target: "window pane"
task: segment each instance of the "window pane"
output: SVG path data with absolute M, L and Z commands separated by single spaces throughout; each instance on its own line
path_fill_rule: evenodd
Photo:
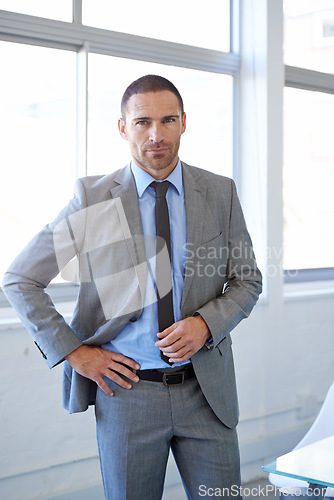
M 208 0 L 204 2 L 195 2 L 191 0 L 170 0 L 162 7 L 146 1 L 129 0 L 125 2 L 115 4 L 109 0 L 83 0 L 83 23 L 91 26 L 153 38 L 229 52 L 230 48 L 230 19 L 229 0 Z
M 187 129 L 181 138 L 180 158 L 190 164 L 228 176 L 232 176 L 232 90 L 233 80 L 230 76 L 130 60 L 100 55 L 89 54 L 89 112 L 88 135 L 88 174 L 104 174 L 115 170 L 127 164 L 131 160 L 127 142 L 120 137 L 117 126 L 117 121 L 120 116 L 120 103 L 123 92 L 132 81 L 145 74 L 158 74 L 167 78 L 174 83 L 182 95 L 187 116 Z
M 76 54 L 70 52 L 4 42 L 0 42 L 0 57 L 2 64 L 0 87 L 0 135 L 1 139 L 0 160 L 2 175 L 0 186 L 0 211 L 1 239 L 7 243 L 1 245 L 0 272 L 1 277 L 9 264 L 31 237 L 56 215 L 72 195 L 75 176 L 75 69 Z
M 72 20 L 72 0 L 0 0 L 0 9 L 40 17 L 71 22 Z
M 284 15 L 285 19 L 284 28 L 284 52 L 285 64 L 330 73 L 334 73 L 334 0 L 284 0 Z
M 311 268 L 334 267 L 334 233 L 333 229 L 334 213 L 334 198 L 333 194 L 334 178 L 333 116 L 334 112 L 334 95 L 286 88 L 284 96 L 284 209 L 284 269 L 306 269 Z

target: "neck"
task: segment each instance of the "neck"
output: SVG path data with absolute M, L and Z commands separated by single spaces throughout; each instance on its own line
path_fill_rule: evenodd
M 154 179 L 158 181 L 166 179 L 176 167 L 178 163 L 178 158 L 176 161 L 174 165 L 174 163 L 165 168 L 157 169 L 153 168 L 149 168 L 137 162 L 135 158 L 133 158 L 134 163 L 135 163 L 141 168 L 153 177 Z

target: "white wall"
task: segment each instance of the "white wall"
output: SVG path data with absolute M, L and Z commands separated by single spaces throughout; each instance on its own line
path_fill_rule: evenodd
M 1 407 L 0 448 L 0 498 L 8 500 L 39 498 L 48 498 L 51 493 L 91 484 L 99 479 L 99 469 L 95 439 L 95 428 L 93 411 L 71 416 L 61 407 L 61 388 L 62 370 L 61 365 L 50 371 L 47 367 L 29 335 L 14 319 L 12 326 L 0 328 L 0 402 Z

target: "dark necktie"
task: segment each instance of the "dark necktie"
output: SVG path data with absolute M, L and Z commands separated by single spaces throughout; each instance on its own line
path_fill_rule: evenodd
M 159 331 L 161 332 L 174 323 L 172 285 L 171 262 L 171 253 L 170 230 L 169 216 L 166 198 L 166 194 L 169 187 L 169 181 L 153 182 L 151 184 L 155 190 L 156 194 L 155 212 L 157 241 L 156 246 L 156 276 L 157 294 L 158 316 Z M 161 357 L 164 361 L 171 365 L 167 357 L 160 351 Z

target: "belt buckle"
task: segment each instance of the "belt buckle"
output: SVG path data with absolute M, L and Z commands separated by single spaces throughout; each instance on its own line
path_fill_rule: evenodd
M 165 373 L 163 373 L 163 383 L 165 386 L 178 385 L 182 385 L 184 382 L 184 370 L 183 372 Z M 180 381 L 170 382 L 168 381 L 168 377 L 176 377 L 174 376 L 178 376 L 180 377 Z

